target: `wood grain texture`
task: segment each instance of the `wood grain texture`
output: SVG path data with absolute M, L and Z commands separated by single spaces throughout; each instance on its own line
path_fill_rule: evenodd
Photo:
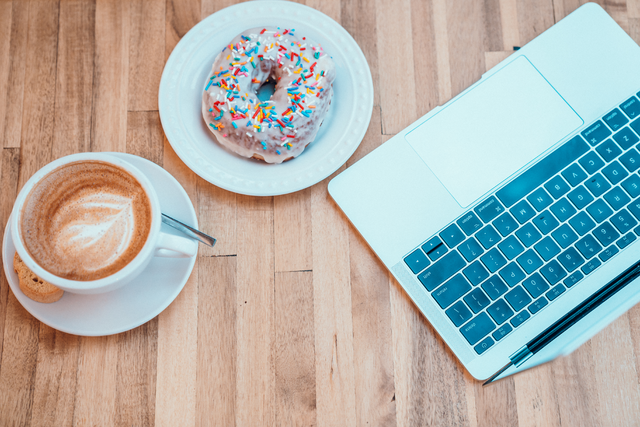
M 222 190 L 197 176 L 181 161 L 162 131 L 156 98 L 163 65 L 181 38 L 203 18 L 240 0 L 28 0 L 0 1 L 0 221 L 6 225 L 18 190 L 35 171 L 54 158 L 80 151 L 113 151 L 133 153 L 161 165 L 182 184 L 196 210 L 199 228 L 219 239 L 214 248 L 201 245 L 195 267 L 179 297 L 155 319 L 128 332 L 108 337 L 77 337 L 51 329 L 26 312 L 15 298 L 4 275 L 0 279 L 0 426 L 129 426 L 465 426 L 636 426 L 640 417 L 640 308 L 635 307 L 570 355 L 485 387 L 469 375 L 327 194 L 329 178 L 305 190 L 278 197 L 248 197 Z M 346 164 L 348 168 L 424 114 L 459 93 L 524 44 L 579 7 L 585 0 L 298 0 L 334 18 L 354 37 L 366 56 L 374 83 L 374 109 L 362 143 Z M 601 0 L 597 1 L 636 41 L 640 43 L 640 0 Z

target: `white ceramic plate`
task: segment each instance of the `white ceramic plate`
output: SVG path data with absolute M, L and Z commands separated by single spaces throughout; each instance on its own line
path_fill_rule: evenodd
M 308 187 L 324 179 L 345 163 L 361 142 L 370 121 L 373 104 L 373 85 L 370 71 L 364 55 L 355 41 L 339 24 L 319 11 L 300 4 L 283 1 L 251 1 L 223 9 L 206 18 L 190 30 L 176 46 L 164 68 L 159 91 L 159 111 L 165 133 L 172 147 L 189 168 L 209 182 L 230 191 L 248 195 L 267 196 L 291 193 Z M 322 45 L 335 61 L 337 73 L 332 104 L 316 138 L 299 157 L 279 165 L 273 165 L 241 157 L 223 148 L 205 126 L 201 111 L 201 97 L 215 57 L 232 38 L 246 29 L 267 25 L 296 29 L 298 36 L 305 36 Z
M 94 295 L 83 295 L 66 292 L 59 301 L 49 304 L 38 303 L 25 296 L 19 288 L 17 275 L 13 269 L 13 260 L 15 249 L 8 225 L 4 234 L 2 255 L 6 277 L 14 294 L 23 307 L 36 318 L 51 327 L 67 333 L 86 336 L 98 336 L 115 334 L 132 329 L 152 319 L 165 309 L 178 295 L 186 283 L 193 269 L 196 258 L 154 258 L 144 272 L 132 283 L 111 292 Z M 159 166 L 143 158 L 123 153 L 110 153 L 129 162 L 139 169 L 149 178 L 159 197 L 162 211 L 171 216 L 197 228 L 197 220 L 195 211 L 187 194 L 175 178 Z M 179 234 L 176 230 L 163 224 L 162 229 L 168 233 Z

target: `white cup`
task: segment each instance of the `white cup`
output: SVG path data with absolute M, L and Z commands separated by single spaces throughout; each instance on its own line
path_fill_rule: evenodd
M 61 158 L 50 163 L 35 173 L 27 182 L 21 190 L 16 199 L 10 219 L 11 235 L 17 252 L 22 260 L 31 271 L 42 279 L 68 292 L 82 294 L 94 294 L 108 292 L 118 288 L 132 281 L 146 268 L 154 256 L 180 258 L 196 256 L 198 247 L 196 242 L 189 238 L 166 233 L 161 230 L 161 210 L 158 196 L 146 176 L 139 170 L 129 163 L 117 157 L 103 153 L 78 153 Z M 139 182 L 147 195 L 151 206 L 151 225 L 147 239 L 139 253 L 122 269 L 104 278 L 88 281 L 69 280 L 55 275 L 46 270 L 36 263 L 25 247 L 20 230 L 22 208 L 29 193 L 38 182 L 52 171 L 66 164 L 80 161 L 97 161 L 117 166 L 125 170 Z

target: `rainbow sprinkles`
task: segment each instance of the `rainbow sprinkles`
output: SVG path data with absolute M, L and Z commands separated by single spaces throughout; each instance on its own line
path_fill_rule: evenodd
M 297 156 L 313 141 L 328 111 L 333 93 L 333 84 L 336 74 L 333 61 L 320 45 L 297 35 L 295 29 L 282 29 L 278 27 L 266 27 L 247 30 L 235 37 L 216 57 L 202 97 L 202 114 L 207 126 L 221 144 L 230 150 L 244 157 L 252 157 L 270 163 L 281 163 Z M 257 97 L 257 90 L 268 81 L 275 81 L 275 91 L 268 101 L 260 101 Z

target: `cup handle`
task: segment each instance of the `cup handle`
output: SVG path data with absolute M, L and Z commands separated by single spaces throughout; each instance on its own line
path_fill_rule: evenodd
M 191 239 L 184 237 L 166 233 L 161 231 L 159 236 L 154 255 L 159 257 L 178 258 L 189 258 L 196 255 L 198 247 L 197 242 Z

